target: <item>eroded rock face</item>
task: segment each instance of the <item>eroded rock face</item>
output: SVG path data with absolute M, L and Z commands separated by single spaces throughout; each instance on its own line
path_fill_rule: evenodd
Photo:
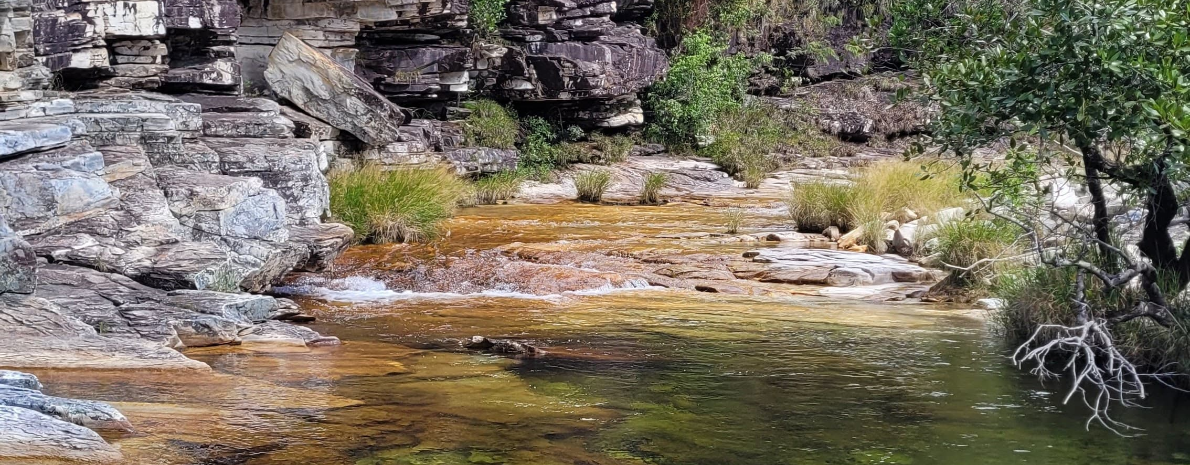
M 0 294 L 7 292 L 24 293 L 28 294 L 34 292 L 36 265 L 36 256 L 31 246 L 5 223 L 2 215 L 0 215 Z
M 375 91 L 349 69 L 334 61 L 331 57 L 308 45 L 294 35 L 286 33 L 270 53 L 264 77 L 273 91 L 311 115 L 353 135 L 367 144 L 379 146 L 398 141 L 400 125 L 407 119 L 400 109 Z

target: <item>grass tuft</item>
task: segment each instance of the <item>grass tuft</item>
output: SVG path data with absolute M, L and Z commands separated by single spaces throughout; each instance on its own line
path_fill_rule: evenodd
M 478 100 L 464 103 L 464 106 L 472 112 L 463 123 L 463 127 L 467 145 L 498 148 L 503 149 L 511 149 L 515 147 L 520 129 L 515 113 L 511 110 L 492 100 Z
M 587 171 L 577 174 L 574 179 L 575 184 L 578 195 L 578 200 L 588 202 L 597 203 L 601 201 L 602 197 L 610 185 L 612 176 L 610 172 L 606 170 L 600 169 L 596 170 Z
M 731 234 L 737 234 L 744 222 L 746 211 L 742 208 L 738 207 L 734 207 L 729 209 L 724 213 L 726 233 Z
M 490 205 L 509 200 L 518 194 L 523 180 L 519 173 L 513 172 L 502 172 L 491 175 L 485 176 L 477 180 L 473 183 L 474 193 L 474 204 L 481 205 Z
M 790 215 L 799 230 L 807 232 L 820 232 L 833 225 L 846 232 L 864 225 L 864 232 L 857 244 L 867 245 L 870 251 L 880 253 L 885 250 L 885 221 L 888 214 L 907 207 L 921 216 L 927 216 L 944 208 L 965 205 L 967 196 L 959 190 L 959 174 L 954 169 L 929 169 L 924 171 L 920 165 L 903 161 L 888 161 L 874 164 L 860 170 L 852 183 L 835 183 L 823 181 L 815 181 L 793 184 L 786 200 Z
M 666 184 L 668 180 L 668 176 L 666 173 L 657 172 L 646 174 L 644 178 L 640 198 L 640 203 L 647 205 L 655 205 L 660 203 L 660 191 Z
M 370 164 L 357 169 L 334 171 L 329 177 L 332 213 L 336 219 L 351 226 L 360 240 L 382 243 L 389 242 L 418 242 L 433 239 L 441 233 L 443 221 L 452 216 L 459 203 L 470 193 L 469 185 L 445 168 L 426 169 L 404 168 L 386 171 Z
M 609 136 L 601 134 L 594 134 L 589 138 L 594 144 L 595 148 L 600 154 L 599 161 L 603 164 L 608 164 L 619 163 L 625 161 L 630 153 L 635 144 L 632 137 L 624 135 L 617 135 Z

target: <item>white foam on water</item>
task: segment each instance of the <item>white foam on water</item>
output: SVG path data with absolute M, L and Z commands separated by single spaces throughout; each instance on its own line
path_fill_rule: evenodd
M 416 292 L 408 290 L 389 290 L 384 283 L 373 278 L 362 276 L 352 276 L 330 280 L 315 278 L 304 283 L 290 286 L 280 286 L 273 288 L 278 294 L 310 297 L 335 302 L 378 302 L 402 300 L 451 300 L 481 297 L 544 300 L 558 299 L 567 296 L 584 296 L 601 295 L 626 291 L 661 289 L 665 288 L 650 285 L 643 279 L 632 279 L 619 286 L 608 283 L 597 288 L 542 295 L 507 290 L 489 289 L 471 293 L 437 292 Z

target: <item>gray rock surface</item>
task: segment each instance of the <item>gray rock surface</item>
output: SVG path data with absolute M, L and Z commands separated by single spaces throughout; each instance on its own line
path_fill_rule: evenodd
M 59 420 L 25 408 L 6 406 L 0 406 L 0 430 L 5 432 L 0 438 L 0 456 L 6 460 L 27 461 L 34 463 L 69 461 L 115 463 L 123 459 L 119 451 L 107 443 L 95 432 L 82 426 Z
M 365 143 L 378 146 L 396 142 L 399 135 L 399 126 L 407 119 L 401 109 L 379 94 L 351 71 L 317 49 L 310 46 L 294 35 L 286 32 L 269 55 L 268 66 L 263 75 L 273 91 L 307 113 L 357 137 Z
M 935 280 L 934 274 L 895 255 L 874 255 L 862 253 L 823 249 L 771 248 L 746 252 L 744 256 L 753 260 L 748 265 L 735 265 L 732 270 L 737 278 L 789 284 L 812 284 L 844 287 L 877 284 L 929 282 Z
M 39 390 L 43 387 L 36 376 L 31 374 L 17 371 L 7 370 L 0 370 L 0 385 L 26 389 Z
M 0 406 L 17 407 L 27 409 L 87 428 L 132 431 L 132 426 L 126 417 L 109 404 L 95 401 L 71 399 L 46 395 L 32 389 L 0 385 Z
M 20 236 L 7 225 L 2 215 L 0 215 L 0 294 L 11 292 L 28 294 L 34 292 L 36 265 L 36 258 L 33 248 Z

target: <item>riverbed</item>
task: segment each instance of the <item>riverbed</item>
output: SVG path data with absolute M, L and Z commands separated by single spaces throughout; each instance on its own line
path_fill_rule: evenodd
M 1116 412 L 1118 419 L 1144 429 L 1135 437 L 1120 437 L 1100 427 L 1083 428 L 1088 412 L 1082 405 L 1060 405 L 1062 384 L 1042 383 L 1008 364 L 1007 351 L 977 312 L 963 306 L 813 296 L 800 286 L 762 286 L 742 295 L 712 294 L 637 282 L 626 265 L 592 260 L 567 265 L 583 280 L 565 273 L 526 283 L 482 279 L 483 269 L 494 275 L 511 262 L 479 261 L 464 273 L 426 273 L 436 258 L 467 256 L 517 244 L 558 251 L 606 256 L 613 249 L 629 255 L 659 250 L 680 254 L 738 254 L 757 245 L 711 240 L 674 240 L 683 233 L 721 234 L 724 207 L 681 203 L 655 207 L 601 206 L 571 204 L 492 206 L 464 210 L 452 223 L 450 236 L 429 246 L 364 246 L 348 251 L 334 273 L 293 283 L 302 311 L 317 318 L 312 328 L 345 341 L 341 346 L 315 348 L 257 345 L 193 349 L 186 355 L 212 365 L 215 375 L 38 371 L 50 394 L 110 401 L 126 414 L 138 431 L 106 437 L 133 463 L 178 464 L 877 464 L 1190 464 L 1190 411 L 1185 398 L 1161 391 L 1145 402 L 1150 408 Z M 468 352 L 458 342 L 473 335 L 527 341 L 545 352 L 531 358 Z M 748 203 L 745 230 L 760 231 L 782 227 L 779 205 Z M 626 276 L 603 285 L 550 287 L 548 281 L 583 283 L 610 273 Z M 412 276 L 436 281 L 414 290 L 395 286 Z

